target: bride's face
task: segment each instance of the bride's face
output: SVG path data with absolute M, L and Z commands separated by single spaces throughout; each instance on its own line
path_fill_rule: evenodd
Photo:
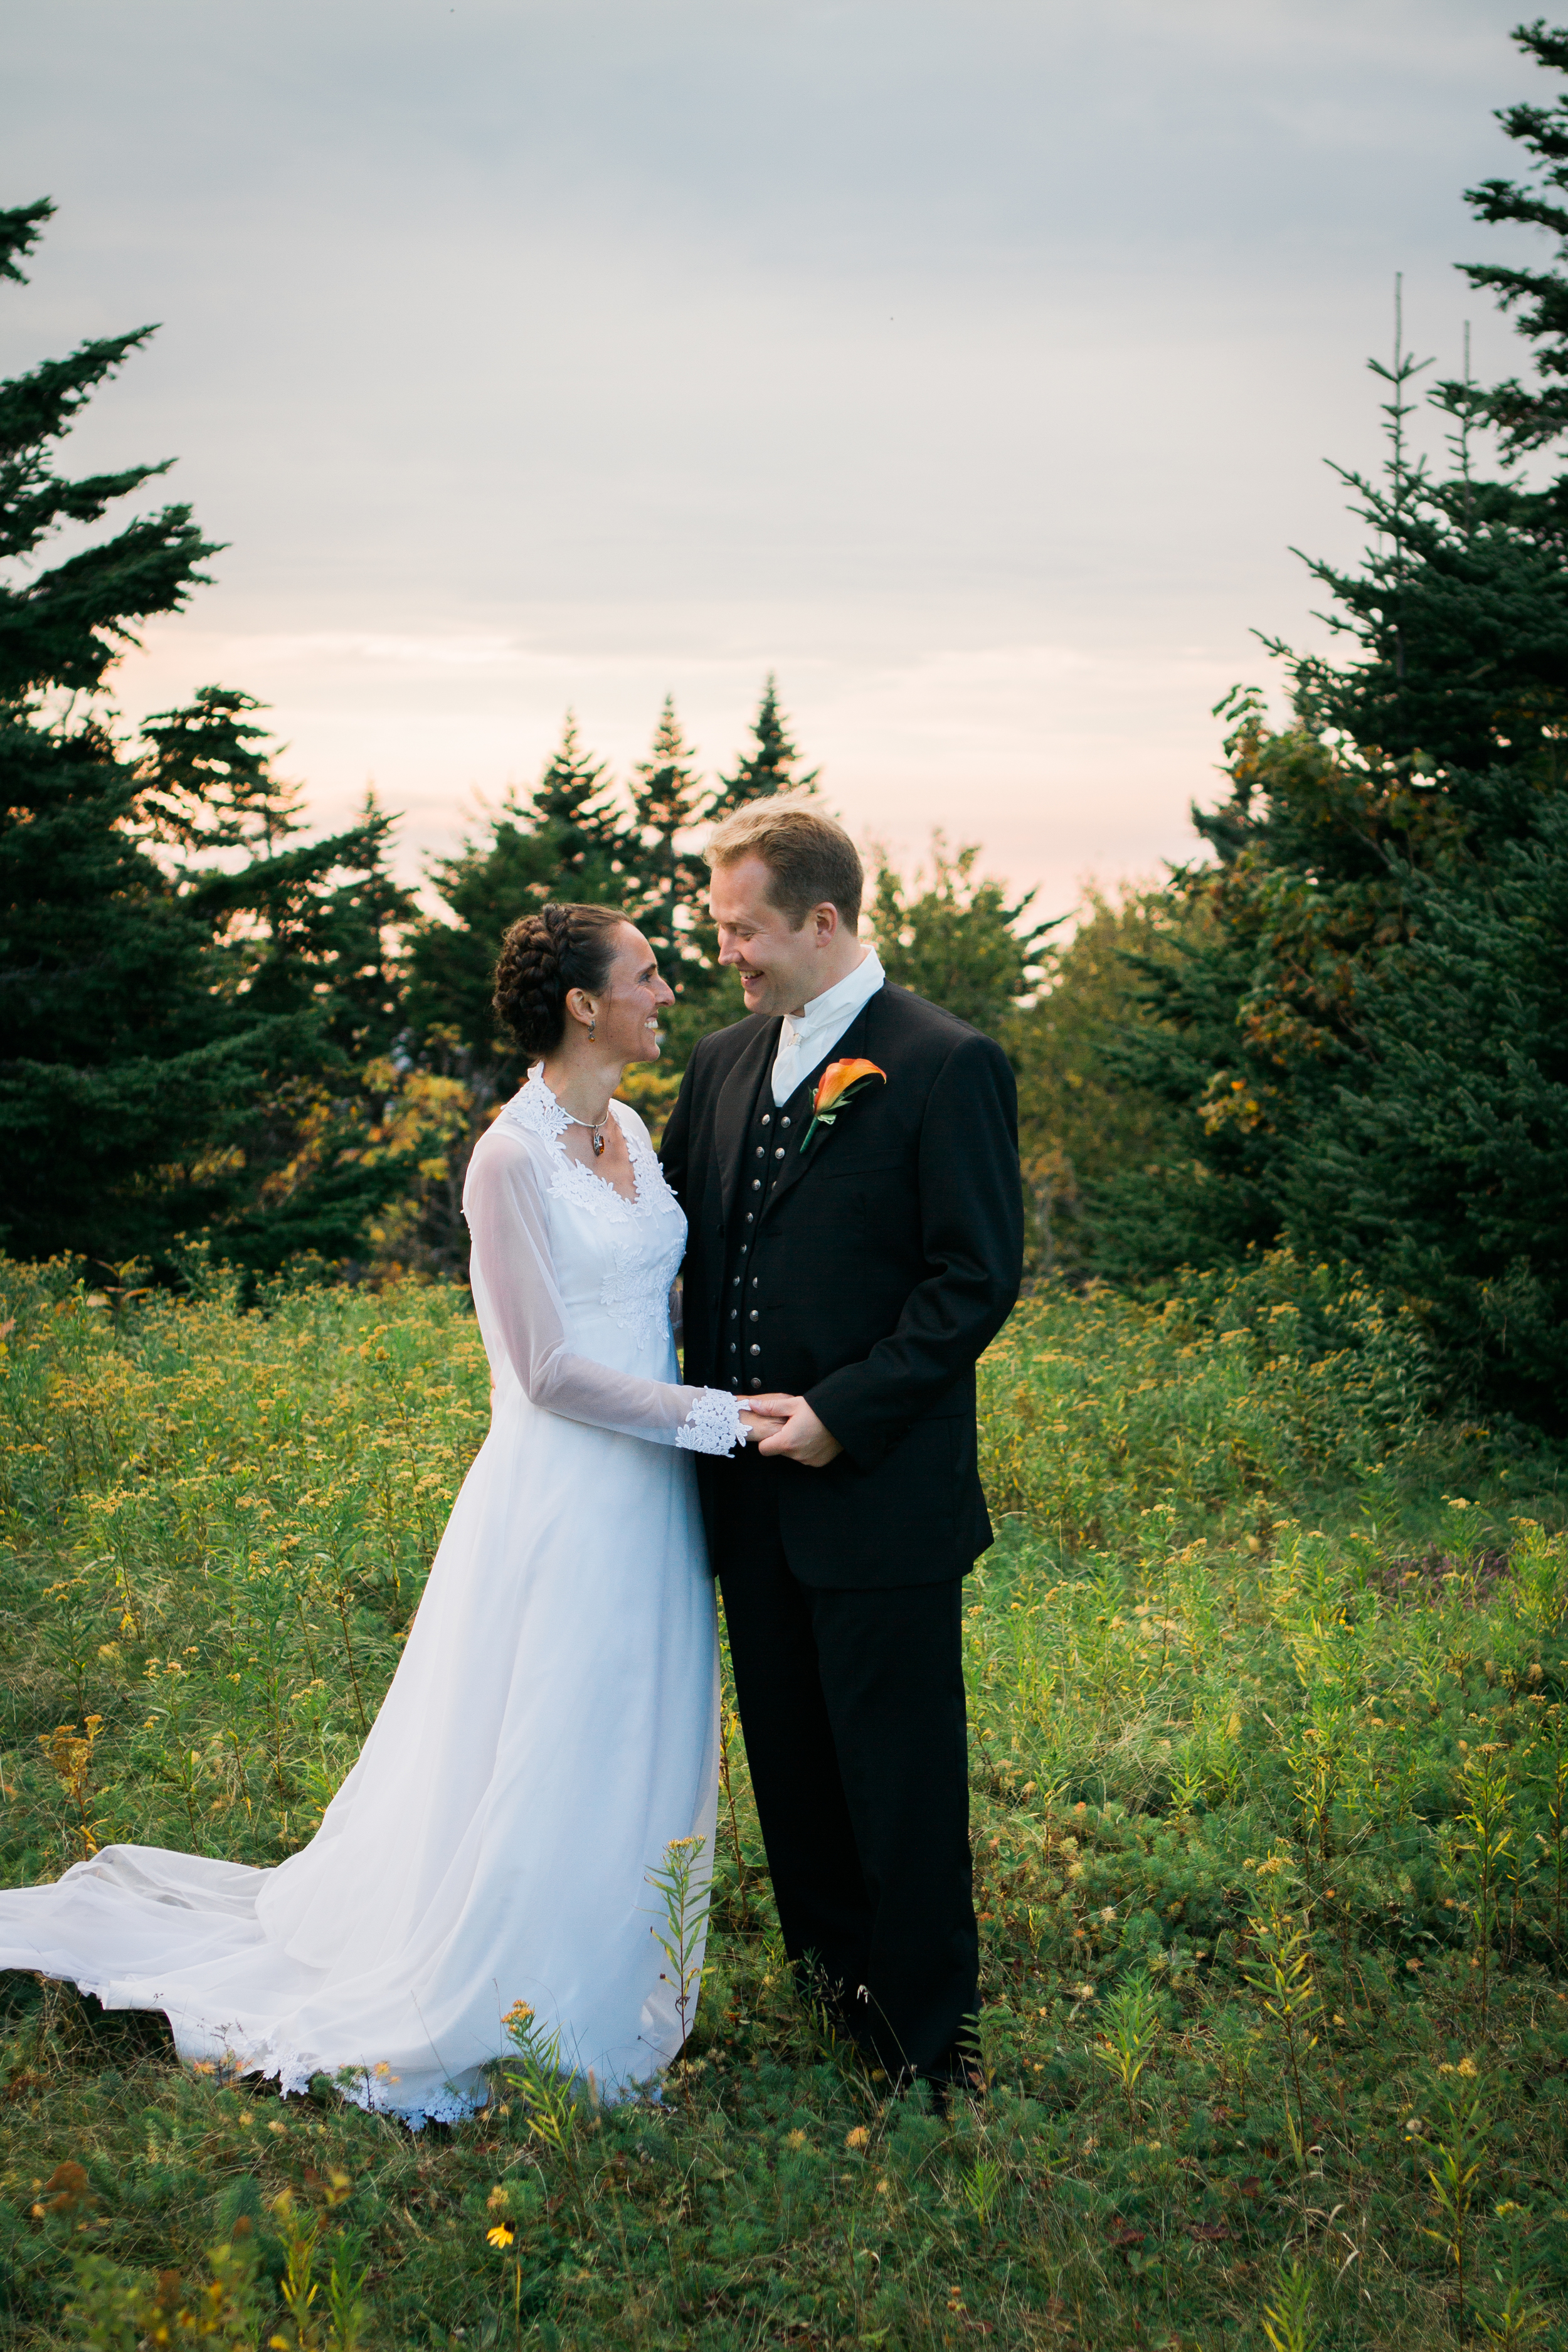
M 627 1062 L 657 1060 L 660 1050 L 658 1033 L 660 1013 L 674 1001 L 673 990 L 659 976 L 654 952 L 643 936 L 628 923 L 620 934 L 621 942 L 603 989 L 594 994 L 597 1050 L 605 1056 Z

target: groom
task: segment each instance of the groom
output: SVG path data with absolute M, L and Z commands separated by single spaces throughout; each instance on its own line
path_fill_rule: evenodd
M 841 2019 L 894 2076 L 962 2074 L 961 2041 L 977 2009 L 977 1935 L 972 1900 L 960 1580 L 992 1540 L 976 1463 L 974 1364 L 1015 1302 L 1021 1272 L 1022 1214 L 1013 1075 L 997 1045 L 939 1007 L 887 983 L 877 956 L 858 940 L 863 869 L 845 831 L 811 807 L 764 801 L 720 825 L 707 848 L 721 962 L 739 971 L 749 1017 L 697 1045 L 664 1137 L 662 1163 L 689 1222 L 684 1277 L 685 1374 L 689 1384 L 729 1387 L 778 1423 L 757 1449 L 699 1464 L 712 1558 L 721 1586 L 742 1723 L 785 1945 L 798 1970 L 816 1969 Z M 874 1066 L 829 1122 L 812 1123 L 824 1069 L 847 1059 Z

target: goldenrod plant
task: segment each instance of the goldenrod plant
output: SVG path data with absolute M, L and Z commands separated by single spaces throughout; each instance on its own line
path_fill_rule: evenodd
M 650 1856 L 649 1916 L 688 2031 L 678 2090 L 590 2083 L 554 2029 L 516 2011 L 481 2114 L 416 2136 L 322 2077 L 290 2099 L 223 2063 L 181 2068 L 163 2025 L 22 1974 L 0 1980 L 0 2294 L 17 2352 L 146 2343 L 712 2348 L 843 2342 L 908 2347 L 1196 2345 L 1437 2347 L 1567 2341 L 1568 2005 L 1560 1863 L 1568 1672 L 1568 1545 L 1557 1456 L 1434 1417 L 1419 1400 L 1419 1335 L 1314 1268 L 1279 1259 L 1233 1278 L 1194 1277 L 1160 1306 L 1050 1288 L 1026 1304 L 982 1367 L 982 1441 L 997 1540 L 964 1591 L 973 1856 L 983 1971 L 973 2098 L 895 2091 L 796 1983 L 780 1944 L 741 1734 L 729 1723 L 729 1794 L 714 1849 Z M 452 1498 L 487 1425 L 489 1387 L 466 1294 L 440 1283 L 265 1287 L 253 1305 L 209 1255 L 189 1297 L 92 1285 L 69 1265 L 0 1270 L 0 1846 L 10 1884 L 55 1876 L 93 1843 L 163 1843 L 269 1864 L 298 1849 L 355 1757 L 400 1654 Z M 1457 2137 L 1449 2097 L 1481 2099 L 1488 2133 Z

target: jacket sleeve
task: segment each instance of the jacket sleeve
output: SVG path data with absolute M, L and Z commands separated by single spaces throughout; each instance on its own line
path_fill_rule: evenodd
M 464 1211 L 471 1235 L 470 1285 L 493 1370 L 508 1367 L 532 1404 L 565 1418 L 686 1450 L 729 1454 L 742 1436 L 733 1394 L 651 1380 L 616 1370 L 573 1350 L 567 1343 L 564 1311 L 552 1255 L 540 1148 L 530 1137 L 490 1130 L 473 1155 L 464 1192 Z
M 953 1046 L 931 1089 L 921 1127 L 917 1173 L 922 1246 L 930 1273 L 910 1294 L 894 1329 L 859 1362 L 841 1367 L 807 1391 L 806 1401 L 858 1468 L 872 1468 L 972 1369 L 1010 1313 L 1021 1283 L 1024 1226 L 1016 1125 L 1016 1088 L 1008 1061 L 995 1043 L 975 1033 Z

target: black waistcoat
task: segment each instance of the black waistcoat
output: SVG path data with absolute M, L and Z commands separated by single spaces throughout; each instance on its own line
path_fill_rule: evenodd
M 778 1370 L 766 1363 L 765 1327 L 756 1300 L 761 1280 L 752 1264 L 752 1255 L 764 1208 L 791 1149 L 796 1149 L 809 1119 L 816 1085 L 828 1058 L 826 1055 L 781 1108 L 773 1102 L 771 1059 L 762 1074 L 747 1126 L 739 1202 L 727 1252 L 717 1349 L 718 1369 L 723 1384 L 742 1394 L 771 1391 L 779 1385 Z

